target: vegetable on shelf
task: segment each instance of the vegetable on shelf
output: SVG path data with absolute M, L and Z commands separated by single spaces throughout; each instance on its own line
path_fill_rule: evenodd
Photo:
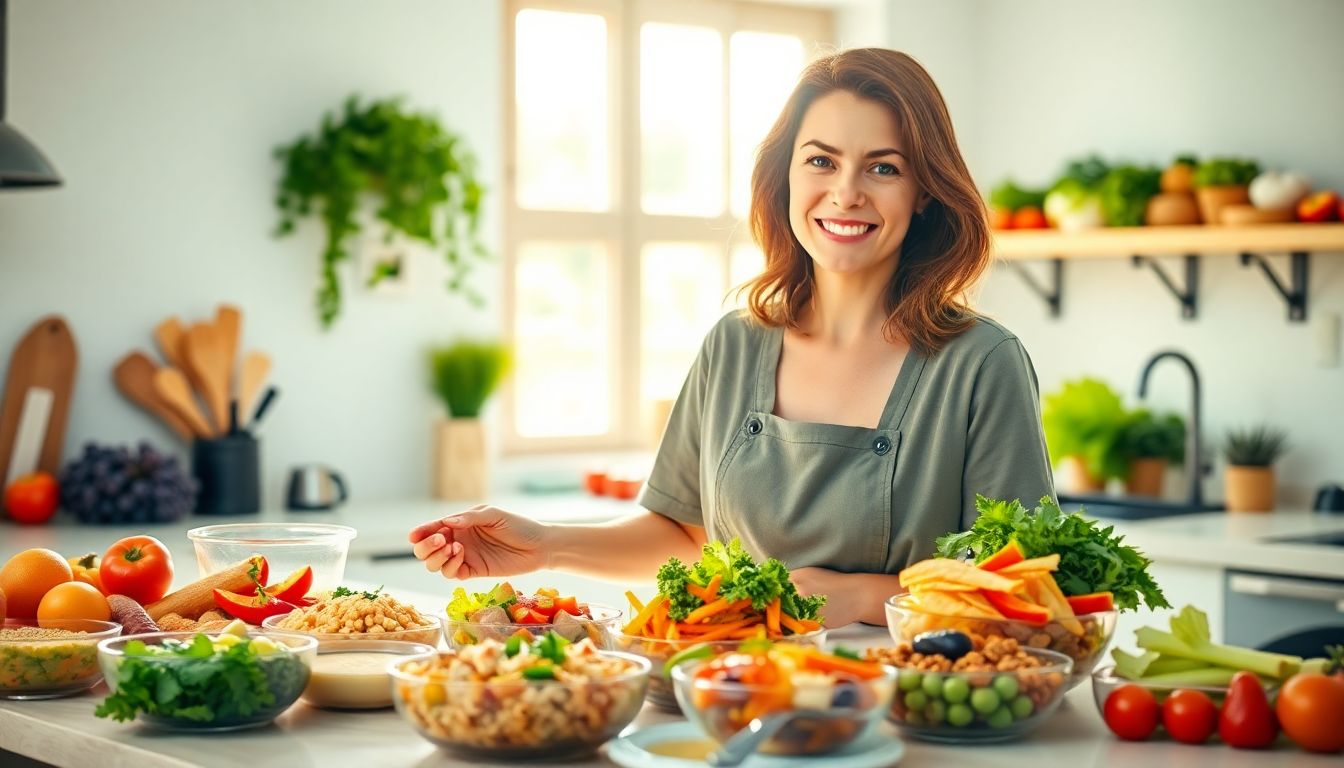
M 1263 171 L 1250 182 L 1248 193 L 1251 203 L 1256 207 L 1262 209 L 1291 209 L 1310 192 L 1310 181 L 1303 174 L 1289 172 Z
M 1102 180 L 1099 187 L 1103 215 L 1108 226 L 1117 227 L 1124 226 L 1128 227 L 1141 226 L 1144 222 L 1144 216 L 1149 200 L 1160 192 L 1160 171 L 1154 168 L 1125 165 L 1112 168 Z

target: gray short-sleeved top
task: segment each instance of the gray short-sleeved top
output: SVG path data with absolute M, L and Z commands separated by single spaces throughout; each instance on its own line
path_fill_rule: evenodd
M 821 566 L 845 572 L 893 573 L 932 553 L 936 536 L 967 527 L 974 520 L 976 493 L 995 498 L 1018 498 L 1030 508 L 1042 497 L 1055 495 L 1042 429 L 1037 382 L 1030 359 L 1018 339 L 999 324 L 983 317 L 932 356 L 911 351 L 904 361 L 877 429 L 790 421 L 774 416 L 775 381 L 784 329 L 765 327 L 738 311 L 722 318 L 706 337 L 675 404 L 640 505 L 680 522 L 704 526 L 711 540 L 738 537 L 755 557 L 779 557 L 790 568 Z

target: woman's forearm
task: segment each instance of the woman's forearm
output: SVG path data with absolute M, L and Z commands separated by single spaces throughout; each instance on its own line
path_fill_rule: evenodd
M 546 530 L 547 566 L 553 569 L 606 580 L 647 582 L 653 580 L 659 566 L 669 558 L 675 556 L 688 563 L 699 559 L 704 537 L 703 528 L 682 525 L 664 516 L 651 512 L 644 512 L 607 523 L 595 525 L 548 525 Z
M 906 592 L 896 575 L 863 573 L 861 574 L 845 574 L 845 577 L 855 580 L 854 591 L 864 596 L 857 620 L 867 624 L 885 626 L 887 622 L 885 610 L 886 600 L 893 595 Z

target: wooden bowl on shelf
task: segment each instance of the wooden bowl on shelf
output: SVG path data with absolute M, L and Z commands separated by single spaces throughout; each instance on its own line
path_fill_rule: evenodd
M 1229 205 L 1222 208 L 1220 212 L 1220 220 L 1222 224 L 1230 226 L 1248 226 L 1277 223 L 1286 223 L 1294 221 L 1294 212 L 1292 208 L 1258 208 L 1252 205 Z

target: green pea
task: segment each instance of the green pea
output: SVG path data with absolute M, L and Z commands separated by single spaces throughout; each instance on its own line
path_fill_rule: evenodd
M 1002 702 L 1000 696 L 991 688 L 978 688 L 971 693 L 970 701 L 972 708 L 977 712 L 987 715 L 994 712 L 998 709 Z
M 959 704 L 964 702 L 970 697 L 970 687 L 968 682 L 964 677 L 954 676 L 946 679 L 943 684 L 942 691 L 942 698 L 947 702 L 951 704 Z
M 900 673 L 898 680 L 898 686 L 902 692 L 910 692 L 918 689 L 922 686 L 923 677 L 919 672 L 907 670 Z
M 1017 696 L 1019 689 L 1019 685 L 1016 676 L 1012 675 L 1000 675 L 993 680 L 992 687 L 1004 701 L 1010 701 Z
M 903 701 L 908 710 L 915 711 L 921 710 L 928 704 L 928 698 L 922 691 L 916 690 L 905 694 Z
M 970 706 L 961 703 L 957 703 L 948 707 L 946 715 L 947 722 L 954 727 L 964 727 L 970 724 L 974 718 L 974 712 Z
M 986 722 L 991 728 L 1000 729 L 1005 728 L 1012 724 L 1013 720 L 1013 715 L 1007 706 L 997 708 L 994 712 L 987 717 Z
M 1027 695 L 1020 695 L 1013 699 L 1009 707 L 1014 717 L 1019 720 L 1024 719 L 1031 715 L 1034 711 L 1034 703 Z
M 935 724 L 943 722 L 946 718 L 947 710 L 947 706 L 942 700 L 931 700 L 924 709 L 925 718 L 931 723 Z
M 944 683 L 943 679 L 940 675 L 934 674 L 927 674 L 923 679 L 921 687 L 923 692 L 930 698 L 937 698 L 941 697 Z

